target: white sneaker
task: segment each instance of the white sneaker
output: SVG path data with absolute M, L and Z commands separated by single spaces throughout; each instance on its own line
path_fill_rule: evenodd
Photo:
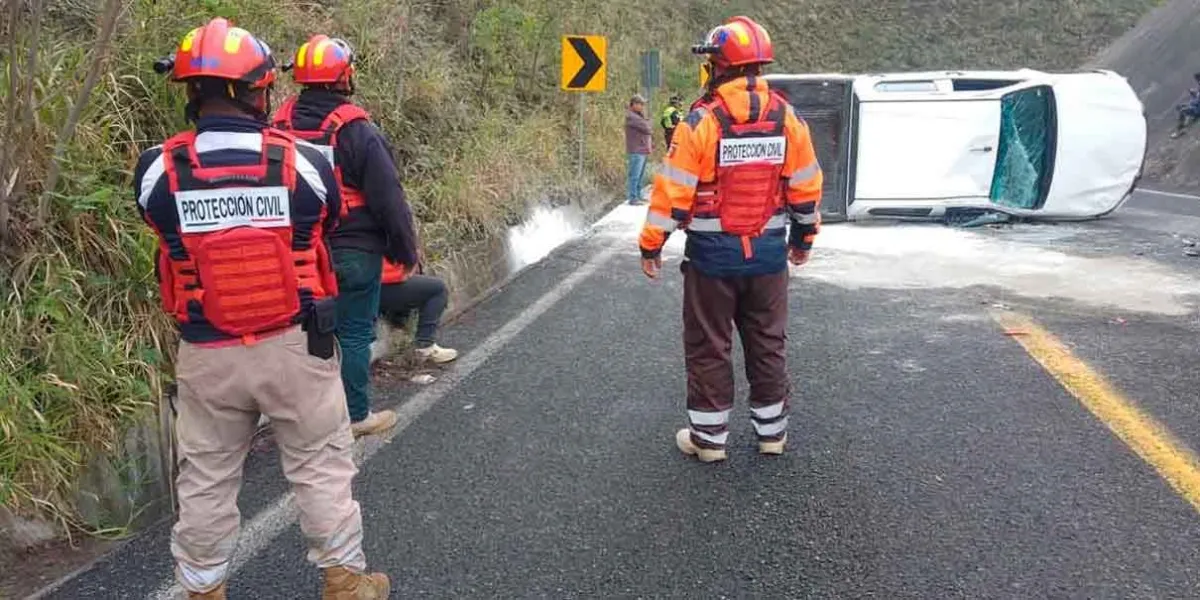
M 436 364 L 442 364 L 452 362 L 457 358 L 458 354 L 456 350 L 447 348 L 443 348 L 435 344 L 428 347 L 414 349 L 418 358 L 432 362 Z

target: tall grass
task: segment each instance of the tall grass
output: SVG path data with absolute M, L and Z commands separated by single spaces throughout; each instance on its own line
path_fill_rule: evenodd
M 535 0 L 307 0 L 291 4 L 272 0 L 123 0 L 110 50 L 97 56 L 107 0 L 15 0 L 4 5 L 0 52 L 0 404 L 0 502 L 24 514 L 48 516 L 74 527 L 82 526 L 73 501 L 80 468 L 92 453 L 113 451 L 123 429 L 156 407 L 170 376 L 175 337 L 159 307 L 152 263 L 153 238 L 135 213 L 129 170 L 139 152 L 184 127 L 181 92 L 149 69 L 188 30 L 214 15 L 227 16 L 264 38 L 283 57 L 312 33 L 323 32 L 348 37 L 359 49 L 359 99 L 390 136 L 433 268 L 462 261 L 461 248 L 484 248 L 547 190 L 619 189 L 623 166 L 622 120 L 626 98 L 638 89 L 637 59 L 642 49 L 660 48 L 669 88 L 651 99 L 656 110 L 670 93 L 696 94 L 696 63 L 686 49 L 718 21 L 737 12 L 751 14 L 769 26 L 779 47 L 779 69 L 799 71 L 872 70 L 925 67 L 1070 67 L 1130 24 L 1153 0 L 1073 0 L 1065 3 L 958 1 L 806 0 L 802 2 L 737 1 Z M 559 36 L 579 32 L 609 35 L 608 91 L 589 97 L 585 117 L 588 133 L 585 177 L 574 175 L 576 98 L 558 90 Z M 86 103 L 77 104 L 90 72 L 94 86 Z M 65 127 L 73 112 L 79 116 L 75 127 Z M 57 168 L 52 190 L 44 185 Z

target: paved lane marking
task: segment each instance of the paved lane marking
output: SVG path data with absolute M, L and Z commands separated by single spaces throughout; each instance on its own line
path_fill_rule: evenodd
M 1174 198 L 1200 201 L 1200 196 L 1188 194 L 1162 191 L 1144 188 L 1136 188 L 1135 192 L 1139 192 L 1151 195 Z
M 387 434 L 362 438 L 356 450 L 356 462 L 361 466 L 427 411 L 439 400 L 452 391 L 503 348 L 527 327 L 535 322 L 583 281 L 593 274 L 623 247 L 618 243 L 614 242 L 569 275 L 549 291 L 456 362 L 454 368 L 436 382 L 395 409 L 399 418 L 397 426 Z M 297 520 L 299 512 L 293 494 L 289 491 L 243 526 L 229 571 L 229 579 L 252 559 L 270 546 L 273 541 Z M 147 598 L 151 600 L 176 600 L 186 596 L 183 589 L 172 580 L 167 580 Z M 361 501 L 358 491 L 360 483 L 355 482 L 355 499 Z M 367 555 L 368 564 L 373 556 Z M 363 527 L 370 528 L 369 521 Z
M 1036 361 L 1119 438 L 1155 469 L 1182 496 L 1200 513 L 1200 459 L 1153 417 L 1140 409 L 1052 334 L 1024 315 L 998 310 L 991 315 L 1005 329 L 1005 333 L 1020 344 Z

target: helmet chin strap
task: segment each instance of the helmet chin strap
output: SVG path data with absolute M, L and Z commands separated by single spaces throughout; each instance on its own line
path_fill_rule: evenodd
M 708 82 L 708 89 L 713 92 L 721 85 L 727 82 L 741 77 L 745 77 L 756 73 L 754 68 L 745 66 L 733 67 L 720 67 L 713 63 L 709 63 L 711 66 L 710 76 Z M 756 71 L 761 73 L 761 68 Z
M 230 98 L 231 102 L 243 109 L 250 116 L 255 120 L 264 124 L 268 123 L 271 104 L 270 93 L 270 88 L 265 88 L 262 93 L 263 100 L 260 106 L 237 97 Z
M 189 99 L 185 106 L 185 118 L 188 123 L 195 123 L 199 120 L 200 102 L 194 98 L 193 99 Z
M 708 61 L 709 75 L 706 88 L 710 93 L 714 93 L 721 84 L 728 80 L 729 70 L 720 67 L 713 61 Z
M 270 114 L 272 107 L 271 93 L 273 88 L 269 87 L 263 90 L 263 97 L 262 108 L 255 107 L 255 115 L 258 120 L 263 123 L 269 122 Z

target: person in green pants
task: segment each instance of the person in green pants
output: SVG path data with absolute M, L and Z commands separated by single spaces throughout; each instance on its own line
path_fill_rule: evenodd
M 299 50 L 304 53 L 320 52 L 323 60 L 315 61 L 313 56 L 298 57 L 291 69 L 296 82 L 302 86 L 301 94 L 284 102 L 273 120 L 275 125 L 330 151 L 338 170 L 338 184 L 342 192 L 344 210 L 339 223 L 330 234 L 331 253 L 339 289 L 336 299 L 337 325 L 336 333 L 342 354 L 341 371 L 352 428 L 356 436 L 379 434 L 391 429 L 399 420 L 393 411 L 371 412 L 370 347 L 375 338 L 375 322 L 379 309 L 383 258 L 405 265 L 415 265 L 418 258 L 413 220 L 387 138 L 371 121 L 369 115 L 349 99 L 353 93 L 354 53 L 346 41 L 318 34 Z

